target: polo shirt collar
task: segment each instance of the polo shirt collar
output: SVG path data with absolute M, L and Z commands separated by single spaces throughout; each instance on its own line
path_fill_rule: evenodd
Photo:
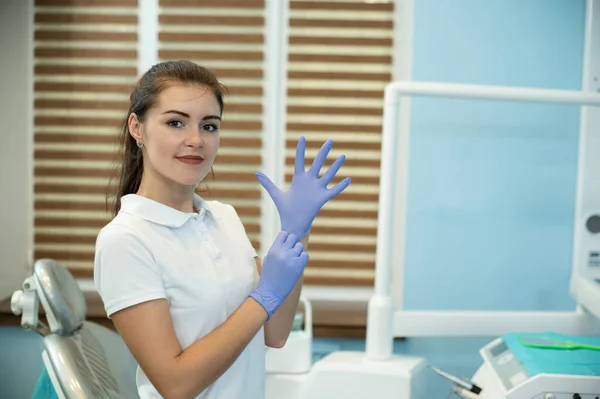
M 195 208 L 199 209 L 199 213 L 192 212 L 188 213 L 180 211 L 171 207 L 150 199 L 136 194 L 128 194 L 121 197 L 121 205 L 120 212 L 126 213 L 146 220 L 151 222 L 169 227 L 176 228 L 183 226 L 190 218 L 200 216 L 201 221 L 207 216 L 215 220 L 217 219 L 209 204 L 197 194 L 194 194 L 193 203 Z

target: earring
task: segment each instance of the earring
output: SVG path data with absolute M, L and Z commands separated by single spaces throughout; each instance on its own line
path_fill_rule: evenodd
M 136 141 L 137 146 L 138 148 L 142 148 L 143 147 L 143 143 L 142 143 L 138 141 Z

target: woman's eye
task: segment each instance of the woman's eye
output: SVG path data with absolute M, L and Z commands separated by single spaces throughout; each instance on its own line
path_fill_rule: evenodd
M 172 120 L 172 121 L 167 122 L 168 125 L 172 127 L 182 127 L 183 125 L 181 121 L 176 120 Z
M 214 132 L 218 130 L 218 127 L 216 125 L 212 124 L 205 124 L 207 125 L 203 125 L 202 128 L 203 129 L 209 132 Z

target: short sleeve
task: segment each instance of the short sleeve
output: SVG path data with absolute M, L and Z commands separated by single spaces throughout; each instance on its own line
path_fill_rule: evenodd
M 118 311 L 137 304 L 156 299 L 167 298 L 161 274 L 150 250 L 143 242 L 140 236 L 133 229 L 120 225 L 109 225 L 99 232 L 96 242 L 94 272 L 94 280 L 95 286 L 103 302 L 108 317 Z
M 231 215 L 231 222 L 235 224 L 237 229 L 238 229 L 238 233 L 240 237 L 244 237 L 244 242 L 241 243 L 250 253 L 253 258 L 258 256 L 258 255 L 250 240 L 247 235 L 245 228 L 240 218 L 235 209 L 232 205 L 226 204 L 227 208 L 229 208 Z

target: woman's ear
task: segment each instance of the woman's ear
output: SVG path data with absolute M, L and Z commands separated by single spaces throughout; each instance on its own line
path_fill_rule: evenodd
M 132 112 L 129 116 L 128 121 L 128 128 L 131 136 L 139 143 L 143 143 L 142 139 L 141 124 L 136 114 Z

